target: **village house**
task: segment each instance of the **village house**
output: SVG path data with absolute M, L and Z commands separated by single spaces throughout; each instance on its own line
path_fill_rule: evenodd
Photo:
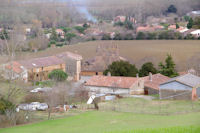
M 24 82 L 33 81 L 39 81 L 48 80 L 48 74 L 52 71 L 58 69 L 63 70 L 65 73 L 65 62 L 57 57 L 55 56 L 50 56 L 48 57 L 36 58 L 32 59 L 17 61 L 16 61 L 3 65 L 4 74 L 2 75 L 7 79 L 20 79 L 24 81 Z
M 128 16 L 130 17 L 124 16 L 116 16 L 114 19 L 114 23 L 120 22 L 124 23 L 126 20 L 126 19 L 135 24 L 138 22 L 135 20 L 135 18 Z
M 168 28 L 168 30 L 171 30 L 176 31 L 177 28 L 175 24 L 171 25 L 169 25 Z
M 186 37 L 187 35 L 191 35 L 191 32 L 195 31 L 195 29 L 189 29 L 184 32 L 182 32 L 183 36 Z
M 180 26 L 182 27 L 180 27 L 177 29 L 175 30 L 178 32 L 183 33 L 189 30 L 188 28 L 184 27 Z
M 154 32 L 155 31 L 154 27 L 150 26 L 140 26 L 139 27 L 138 26 L 136 30 L 137 34 L 139 32 Z
M 187 16 L 196 17 L 200 16 L 200 10 L 196 11 L 192 11 L 188 13 L 187 12 Z
M 197 38 L 200 37 L 200 29 L 199 29 L 192 31 L 190 34 Z
M 61 29 L 56 29 L 56 34 L 62 38 L 63 40 L 64 38 L 65 32 Z
M 106 76 L 94 76 L 86 82 L 85 85 L 88 90 L 90 94 L 90 95 L 99 94 L 119 94 L 124 95 L 122 94 L 128 95 L 126 94 L 137 95 L 144 94 L 144 80 L 138 78 L 132 77 L 124 77 Z
M 64 53 L 57 54 L 56 57 L 58 57 L 58 58 L 63 60 L 65 63 L 65 68 L 66 72 L 70 78 L 71 77 L 73 80 L 77 81 L 80 80 L 81 66 L 82 59 L 83 59 L 81 55 L 75 53 L 69 52 L 62 52 Z
M 152 73 L 149 73 L 149 76 L 144 77 L 142 78 L 144 81 L 144 94 L 147 95 L 152 95 L 159 94 L 159 86 L 160 84 L 165 82 L 169 80 L 170 78 L 159 73 L 157 74 L 152 75 Z
M 188 73 L 189 74 L 182 75 L 171 79 L 159 85 L 160 89 L 159 95 L 160 93 L 160 99 L 167 99 L 190 100 L 195 100 L 199 98 L 200 98 L 200 77 L 196 76 L 192 74 Z
M 136 31 L 137 33 L 140 32 L 152 32 L 162 30 L 164 29 L 164 26 L 158 25 L 151 25 L 153 26 L 148 25 L 146 26 L 141 26 L 137 27 Z

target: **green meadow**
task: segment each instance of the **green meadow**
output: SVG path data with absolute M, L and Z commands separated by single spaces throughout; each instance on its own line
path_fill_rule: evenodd
M 127 113 L 123 112 L 101 111 L 88 111 L 77 115 L 68 117 L 54 120 L 45 121 L 37 123 L 20 126 L 9 128 L 0 129 L 0 133 L 200 133 L 200 112 L 184 114 L 174 115 L 159 115 L 143 114 Z

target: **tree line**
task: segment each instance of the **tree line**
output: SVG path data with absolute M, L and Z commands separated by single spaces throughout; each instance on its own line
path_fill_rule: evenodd
M 138 70 L 136 66 L 133 64 L 128 63 L 130 62 L 124 61 L 118 61 L 114 62 L 110 65 L 108 67 L 104 72 L 104 75 L 108 75 L 106 74 L 111 73 L 112 76 L 119 76 L 132 77 L 136 77 L 137 75 L 141 77 L 143 77 L 148 76 L 150 72 L 153 74 L 160 73 L 164 75 L 172 78 L 178 76 L 178 74 L 175 68 L 176 66 L 171 55 L 167 55 L 166 60 L 165 58 L 165 63 L 160 62 L 159 66 L 158 64 L 159 69 L 156 69 L 152 62 L 148 62 L 142 65 L 142 67 Z

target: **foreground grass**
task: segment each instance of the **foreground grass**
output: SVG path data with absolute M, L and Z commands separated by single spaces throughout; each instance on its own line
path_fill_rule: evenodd
M 103 102 L 99 104 L 99 109 L 103 111 L 112 111 L 112 110 L 120 112 L 128 112 L 142 114 L 154 114 L 167 115 L 182 114 L 192 112 L 200 112 L 200 101 L 193 101 L 175 100 L 147 100 L 139 98 L 122 98 L 124 99 L 120 99 L 113 101 Z
M 168 128 L 152 129 L 148 129 L 138 130 L 136 129 L 137 130 L 125 131 L 113 131 L 108 133 L 199 133 L 200 131 L 200 127 L 188 126 L 190 127 L 176 127 Z
M 45 121 L 38 123 L 27 125 L 14 127 L 12 128 L 0 129 L 0 133 L 95 133 L 136 133 L 141 133 L 145 132 L 154 133 L 178 133 L 196 133 L 200 132 L 199 128 L 200 122 L 200 113 L 192 113 L 184 115 L 173 115 L 169 116 L 151 115 L 138 114 L 130 113 L 110 112 L 94 111 L 89 111 L 91 112 L 86 112 L 79 115 L 73 116 L 66 118 L 53 120 Z

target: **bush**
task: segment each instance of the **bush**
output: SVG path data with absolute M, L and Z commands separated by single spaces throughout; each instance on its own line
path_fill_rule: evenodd
M 111 40 L 111 38 L 109 34 L 105 34 L 103 35 L 101 40 Z
M 83 34 L 86 29 L 85 27 L 77 26 L 74 27 L 78 32 Z
M 51 81 L 38 81 L 34 84 L 37 86 L 46 87 L 52 87 L 54 83 Z
M 141 32 L 139 32 L 136 37 L 136 40 L 142 40 L 146 39 L 146 37 L 145 33 Z
M 54 70 L 50 73 L 49 73 L 48 77 L 50 77 L 48 78 L 56 81 L 63 81 L 67 79 L 68 75 L 62 70 Z
M 120 27 L 124 26 L 124 23 L 120 21 L 116 23 L 115 22 L 114 26 L 122 26 Z
M 123 40 L 123 38 L 121 34 L 119 33 L 117 33 L 113 39 L 116 40 Z
M 57 47 L 61 47 L 65 44 L 61 43 L 56 44 Z
M 124 40 L 134 40 L 134 38 L 132 34 L 126 34 L 124 38 Z
M 11 102 L 3 98 L 1 98 L 0 101 L 0 114 L 5 114 L 5 111 L 8 109 L 15 109 L 15 105 Z

